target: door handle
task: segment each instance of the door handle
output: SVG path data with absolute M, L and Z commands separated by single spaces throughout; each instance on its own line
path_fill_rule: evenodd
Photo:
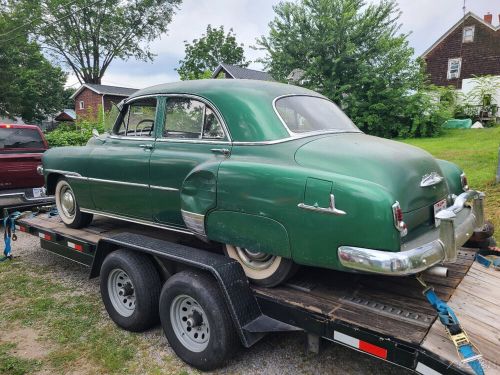
M 214 148 L 210 150 L 214 153 L 219 153 L 224 155 L 227 156 L 230 154 L 230 150 L 226 148 Z
M 153 144 L 141 144 L 138 146 L 146 150 L 152 150 L 153 148 Z

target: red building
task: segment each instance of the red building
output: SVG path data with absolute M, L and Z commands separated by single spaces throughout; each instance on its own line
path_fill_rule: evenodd
M 110 110 L 113 103 L 117 104 L 118 103 L 132 94 L 137 91 L 137 89 L 96 84 L 83 84 L 71 97 L 75 102 L 75 110 L 77 118 L 80 117 L 85 117 L 98 118 L 98 111 L 102 109 L 105 113 Z
M 493 14 L 488 14 L 481 18 L 474 14 L 469 12 L 432 45 L 422 56 L 426 63 L 426 70 L 429 75 L 431 83 L 440 86 L 447 86 L 451 85 L 462 89 L 462 81 L 475 76 L 494 75 L 500 75 L 500 26 L 493 26 Z

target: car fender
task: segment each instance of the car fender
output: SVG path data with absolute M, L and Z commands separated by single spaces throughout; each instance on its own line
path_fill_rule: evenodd
M 437 162 L 442 172 L 448 186 L 448 189 L 450 193 L 458 195 L 464 192 L 461 183 L 461 177 L 460 177 L 463 172 L 457 165 L 446 160 L 436 159 Z

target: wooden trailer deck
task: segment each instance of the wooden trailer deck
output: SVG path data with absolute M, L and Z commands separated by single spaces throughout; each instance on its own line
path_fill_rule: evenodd
M 436 320 L 437 314 L 422 294 L 423 288 L 413 277 L 392 277 L 352 274 L 304 267 L 287 284 L 274 288 L 252 287 L 258 297 L 275 301 L 281 304 L 313 312 L 319 319 L 342 321 L 384 335 L 392 337 L 407 344 L 420 346 L 468 372 L 468 366 L 460 365 L 455 348 L 447 336 L 442 325 Z M 463 248 L 459 251 L 458 262 L 444 265 L 449 268 L 449 278 L 425 276 L 425 280 L 433 287 L 440 298 L 448 302 L 455 311 L 462 325 L 484 357 L 486 374 L 500 374 L 500 326 L 498 317 L 500 313 L 500 272 L 485 268 L 474 261 L 475 250 Z M 35 217 L 20 219 L 18 223 L 45 228 L 61 235 L 97 244 L 100 239 L 125 231 L 138 233 L 174 242 L 203 247 L 208 246 L 194 237 L 164 230 L 98 217 L 87 229 L 68 229 L 58 217 L 48 218 L 46 214 Z

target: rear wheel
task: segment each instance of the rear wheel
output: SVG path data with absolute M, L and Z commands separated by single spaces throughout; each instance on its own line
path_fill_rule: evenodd
M 66 179 L 62 178 L 57 183 L 55 192 L 56 206 L 60 217 L 66 226 L 77 229 L 77 228 L 81 228 L 89 225 L 93 218 L 92 214 L 81 212 L 74 193 L 70 185 Z
M 236 246 L 226 245 L 224 250 L 226 255 L 238 261 L 242 267 L 248 279 L 254 284 L 266 287 L 272 287 L 284 282 L 292 276 L 297 271 L 298 267 L 292 260 L 279 256 L 258 252 L 252 251 L 248 249 Z
M 162 289 L 159 306 L 161 323 L 169 344 L 180 358 L 187 363 L 203 371 L 213 370 L 224 365 L 231 356 L 239 347 L 239 340 L 230 315 L 220 289 L 213 277 L 198 271 L 182 271 L 169 278 Z

